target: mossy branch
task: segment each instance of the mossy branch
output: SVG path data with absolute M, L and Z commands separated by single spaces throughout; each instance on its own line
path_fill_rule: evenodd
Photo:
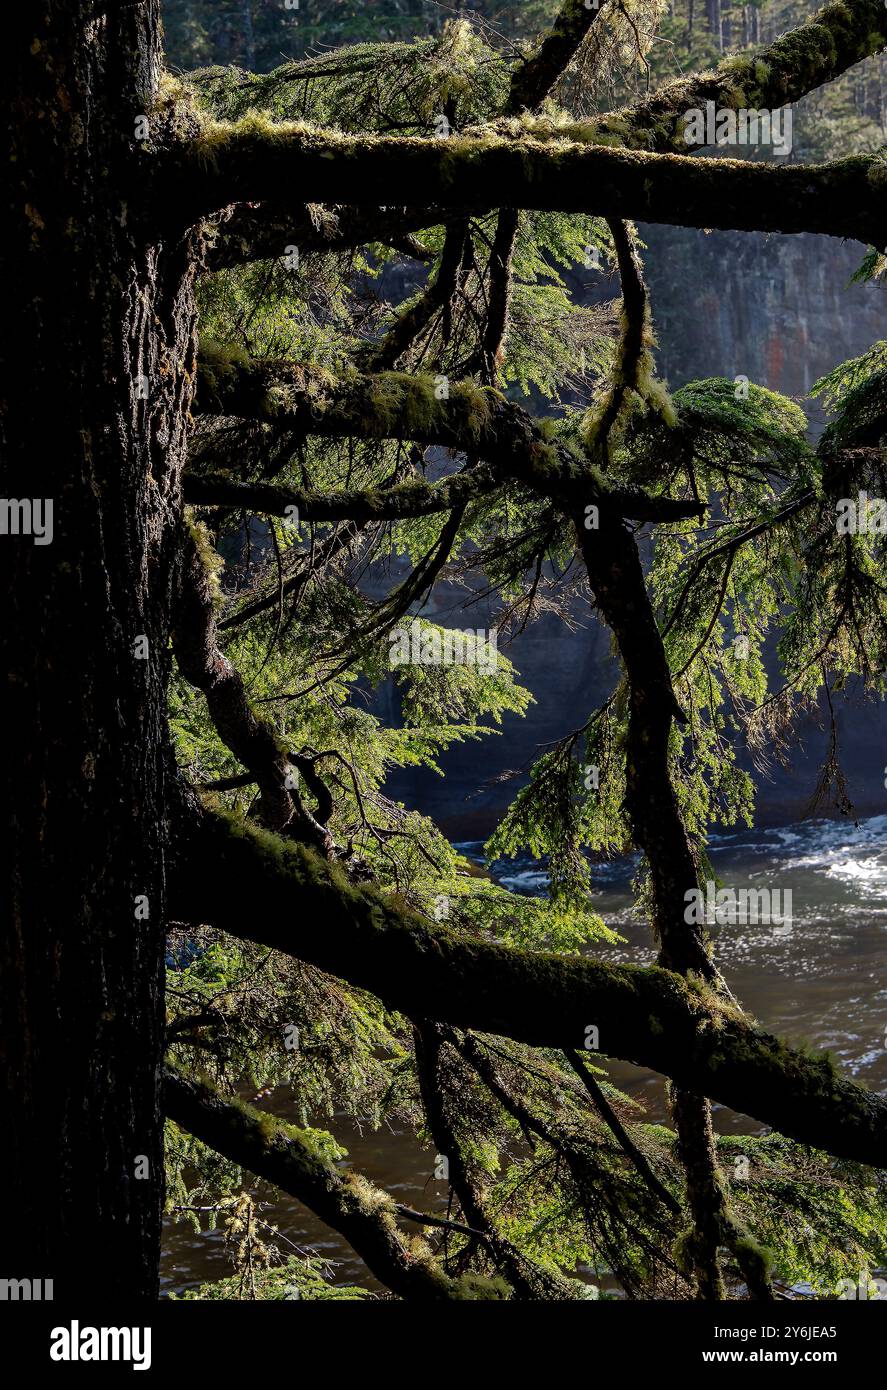
M 602 118 L 600 130 L 613 132 L 625 145 L 656 151 L 685 150 L 682 118 L 690 108 L 703 109 L 708 100 L 723 109 L 777 109 L 796 101 L 887 46 L 887 14 L 882 0 L 833 0 L 801 24 L 761 49 L 726 57 L 713 73 L 696 75 L 670 83 L 642 103 Z
M 216 625 L 215 598 L 217 556 L 200 527 L 189 526 L 183 548 L 183 565 L 174 618 L 173 647 L 177 662 L 184 678 L 204 693 L 211 720 L 223 743 L 254 777 L 261 791 L 260 812 L 267 826 L 307 840 L 328 851 L 332 847 L 328 831 L 303 806 L 298 791 L 289 787 L 291 755 L 272 727 L 256 715 L 240 673 L 219 649 Z
M 803 1142 L 863 1163 L 883 1164 L 887 1148 L 887 1101 L 836 1075 L 829 1060 L 807 1057 L 764 1032 L 704 988 L 664 970 L 605 965 L 590 959 L 510 948 L 434 925 L 379 892 L 350 884 L 340 869 L 303 846 L 290 844 L 243 821 L 190 804 L 183 810 L 178 857 L 170 888 L 170 909 L 177 920 L 204 923 L 288 953 L 376 994 L 391 1008 L 545 1047 L 571 1049 L 584 1046 L 589 1024 L 598 1028 L 601 1053 L 651 1068 Z
M 271 198 L 258 207 L 247 204 L 236 206 L 221 220 L 208 245 L 205 268 L 210 271 L 230 269 L 257 260 L 283 257 L 289 244 L 297 246 L 301 257 L 314 252 L 341 252 L 376 242 L 403 250 L 417 259 L 426 260 L 429 254 L 413 241 L 412 234 L 446 220 L 445 215 L 435 208 L 393 207 L 367 209 L 344 206 L 330 208 Z
M 307 489 L 289 488 L 268 483 L 242 483 L 222 475 L 186 475 L 183 481 L 185 500 L 193 505 L 226 507 L 261 515 L 290 516 L 296 512 L 300 521 L 324 522 L 342 520 L 364 523 L 421 517 L 464 507 L 468 502 L 485 494 L 502 479 L 500 471 L 491 466 L 465 469 L 436 483 L 415 480 L 375 490 L 343 490 L 326 493 Z
M 338 203 L 345 195 L 353 205 L 402 204 L 405 189 L 415 203 L 468 212 L 503 207 L 520 207 L 706 228 L 785 232 L 815 232 L 881 244 L 887 175 L 878 156 L 850 158 L 819 166 L 771 164 L 641 152 L 595 144 L 595 131 L 575 128 L 585 141 L 560 137 L 548 143 L 525 133 L 487 129 L 446 138 L 354 136 L 251 115 L 235 124 L 217 124 L 158 158 L 154 174 L 132 197 L 150 194 L 144 216 L 149 219 L 174 207 L 182 223 L 190 226 L 233 202 L 257 202 L 279 195 L 280 187 L 295 186 L 304 201 Z
M 623 220 L 607 219 L 616 251 L 622 294 L 621 332 L 610 388 L 599 408 L 589 412 L 583 430 L 588 448 L 608 456 L 613 437 L 634 403 L 647 404 L 659 412 L 667 424 L 674 424 L 675 415 L 664 383 L 656 380 L 652 349 L 654 343 L 648 295 L 634 236 Z
M 431 1250 L 415 1239 L 408 1243 L 396 1225 L 396 1205 L 387 1194 L 353 1171 L 340 1169 L 313 1140 L 310 1134 L 236 1099 L 225 1098 L 203 1081 L 186 1077 L 175 1068 L 166 1067 L 163 1078 L 163 1099 L 166 1116 L 211 1148 L 300 1201 L 348 1241 L 378 1279 L 403 1299 L 427 1301 L 478 1296 L 475 1291 L 448 1277 L 434 1262 Z
M 196 408 L 207 414 L 264 420 L 293 432 L 330 438 L 399 439 L 484 458 L 499 477 L 525 483 L 541 494 L 582 505 L 595 504 L 617 516 L 646 521 L 668 521 L 701 515 L 700 504 L 650 495 L 632 488 L 609 488 L 598 470 L 550 439 L 528 413 L 495 390 L 479 386 L 471 380 L 441 384 L 444 378 L 397 372 L 335 377 L 325 371 L 293 362 L 249 359 L 233 354 L 220 359 L 220 350 L 202 350 Z M 387 493 L 379 516 L 385 517 L 385 508 L 408 503 L 410 497 L 436 512 L 447 491 L 406 494 L 411 484 Z M 189 486 L 189 498 L 211 503 L 209 484 L 204 491 L 196 479 Z M 361 514 L 375 505 L 369 495 L 351 498 Z M 344 495 L 331 495 L 329 506 L 340 514 L 347 503 Z M 470 491 L 469 481 L 478 473 L 465 470 L 456 491 Z M 319 513 L 323 505 L 315 494 L 302 499 Z M 299 504 L 279 495 L 276 500 L 283 507 Z M 275 498 L 263 483 L 262 495 L 268 504 Z M 234 494 L 220 489 L 216 496 L 227 501 Z

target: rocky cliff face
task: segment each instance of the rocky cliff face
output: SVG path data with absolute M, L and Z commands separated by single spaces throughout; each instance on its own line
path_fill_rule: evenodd
M 659 369 L 672 388 L 704 376 L 741 376 L 785 394 L 804 397 L 815 381 L 842 360 L 858 354 L 884 335 L 884 293 L 878 286 L 849 284 L 865 248 L 815 236 L 768 237 L 736 233 L 704 233 L 659 227 L 641 228 L 659 342 Z M 611 689 L 616 675 L 608 635 L 593 623 L 571 632 L 548 616 L 517 638 L 507 652 L 536 701 L 525 718 L 507 717 L 500 736 L 454 748 L 442 760 L 445 779 L 421 771 L 392 778 L 389 793 L 431 815 L 455 838 L 484 837 L 522 780 L 501 780 L 505 770 L 522 770 L 537 757 L 541 746 L 580 726 Z M 856 810 L 859 815 L 883 813 L 887 806 L 883 772 L 887 761 L 887 719 L 883 705 L 847 701 L 838 710 L 842 760 Z M 799 729 L 801 740 L 789 770 L 775 768 L 759 781 L 759 822 L 773 825 L 801 818 L 808 809 L 825 746 L 825 732 L 810 718 Z M 427 616 L 447 626 L 488 627 L 490 611 L 483 605 L 453 608 L 465 598 L 442 591 Z M 809 404 L 815 433 L 821 423 L 817 406 Z M 610 293 L 602 280 L 601 298 Z
M 880 286 L 849 284 L 866 251 L 861 245 L 813 235 L 779 236 L 723 232 L 706 233 L 661 227 L 645 227 L 647 273 L 659 340 L 658 367 L 673 389 L 697 377 L 747 375 L 751 381 L 788 395 L 805 396 L 815 381 L 839 362 L 858 354 L 885 335 L 885 296 Z

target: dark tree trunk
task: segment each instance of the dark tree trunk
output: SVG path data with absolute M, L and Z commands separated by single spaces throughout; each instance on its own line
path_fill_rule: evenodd
M 159 1082 L 163 1029 L 164 803 L 171 762 L 165 719 L 169 599 L 178 561 L 178 478 L 194 353 L 191 261 L 184 247 L 145 246 L 136 233 L 125 193 L 142 159 L 135 119 L 147 115 L 154 139 L 163 125 L 154 108 L 159 82 L 158 0 L 136 3 L 41 0 L 12 9 L 6 19 L 5 123 L 9 125 L 6 289 L 2 334 L 2 498 L 53 500 L 52 542 L 40 545 L 29 535 L 0 534 L 0 565 L 6 609 L 0 635 L 7 674 L 7 745 L 2 763 L 3 832 L 6 854 L 0 929 L 0 1027 L 4 1041 L 0 1173 L 4 1196 L 2 1276 L 54 1278 L 57 1299 L 89 1285 L 136 1297 L 156 1293 L 162 1190 L 162 1133 Z
M 247 71 L 254 71 L 256 67 L 255 37 L 252 13 L 252 0 L 241 0 L 243 24 L 243 46 L 244 50 L 243 65 Z
M 706 0 L 706 15 L 709 29 L 720 47 L 723 48 L 722 37 L 722 9 L 721 0 Z

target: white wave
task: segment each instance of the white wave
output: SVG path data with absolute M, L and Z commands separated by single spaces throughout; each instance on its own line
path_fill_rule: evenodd
M 549 882 L 549 876 L 546 871 L 534 870 L 524 870 L 508 875 L 497 875 L 498 882 L 509 890 L 528 892 L 547 889 Z
M 755 843 L 736 841 L 730 846 L 718 845 L 721 850 L 728 848 L 738 856 L 764 852 L 770 856 L 772 867 L 778 867 L 781 876 L 787 876 L 793 870 L 805 870 L 822 876 L 868 897 L 887 897 L 887 815 L 869 818 L 852 827 L 845 821 L 814 821 L 768 830 L 756 836 Z
M 874 859 L 858 860 L 852 858 L 832 863 L 826 870 L 826 876 L 852 880 L 858 880 L 868 883 L 883 881 L 887 870 L 887 865 Z
M 855 895 L 870 905 L 880 900 L 887 901 L 887 814 L 865 819 L 853 827 L 844 820 L 816 820 L 778 827 L 710 836 L 709 852 L 734 860 L 733 871 L 749 881 L 778 873 L 780 881 L 790 882 L 792 870 L 825 877 L 837 887 Z M 525 855 L 499 862 L 490 866 L 498 882 L 515 891 L 537 895 L 548 891 L 549 876 L 544 863 Z M 600 892 L 622 892 L 636 867 L 636 855 L 592 863 L 592 879 Z M 463 841 L 456 846 L 476 862 L 483 863 L 482 841 Z

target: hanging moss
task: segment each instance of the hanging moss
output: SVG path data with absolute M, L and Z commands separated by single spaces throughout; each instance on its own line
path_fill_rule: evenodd
M 185 522 L 200 564 L 205 574 L 208 588 L 213 604 L 218 605 L 222 602 L 221 576 L 224 570 L 224 560 L 215 547 L 213 539 L 206 524 L 195 520 L 191 508 L 185 510 Z

